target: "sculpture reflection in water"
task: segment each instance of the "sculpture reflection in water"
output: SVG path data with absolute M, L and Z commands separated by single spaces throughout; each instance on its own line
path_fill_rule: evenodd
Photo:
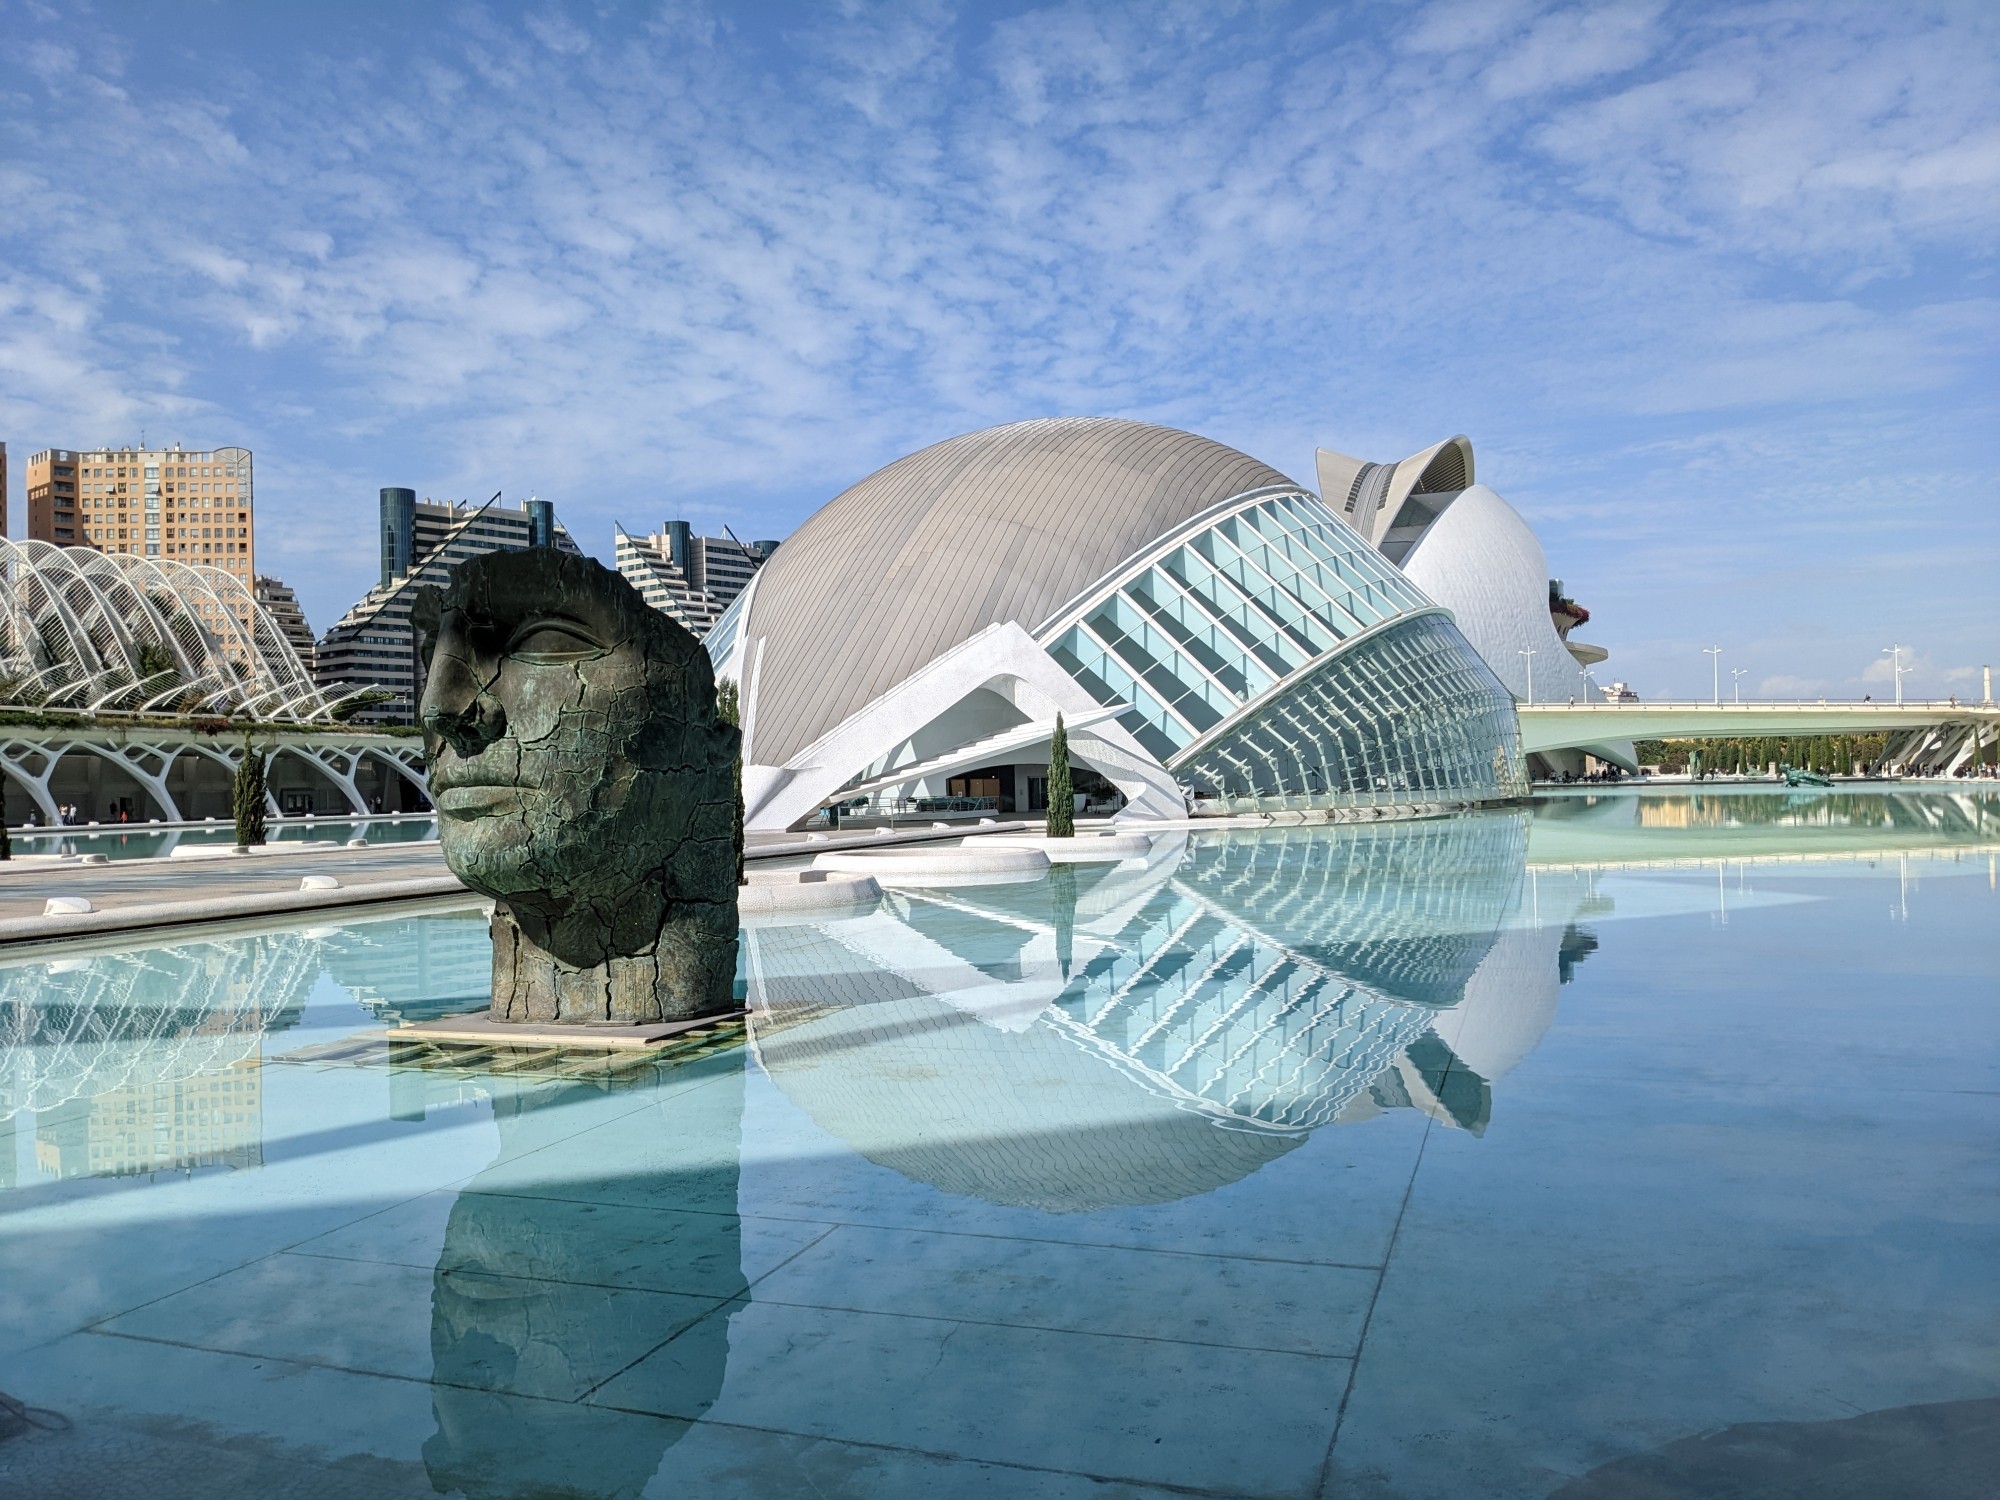
M 502 1149 L 495 1163 L 461 1190 L 453 1206 L 432 1280 L 433 1432 L 422 1456 L 435 1489 L 477 1500 L 514 1500 L 523 1495 L 582 1495 L 618 1500 L 639 1495 L 685 1427 L 585 1404 L 581 1398 L 641 1355 L 668 1340 L 679 1413 L 696 1418 L 721 1390 L 727 1355 L 728 1319 L 706 1314 L 746 1291 L 737 1208 L 744 1061 L 741 1050 L 626 1080 L 627 1090 L 659 1090 L 675 1107 L 648 1121 L 650 1105 L 620 1117 L 620 1129 L 575 1136 L 575 1111 L 598 1086 L 487 1080 Z M 700 1130 L 689 1131 L 685 1085 L 698 1084 Z
M 1526 812 L 1510 811 L 1424 823 L 1211 835 L 1157 840 L 1153 857 L 1036 885 L 898 893 L 866 917 L 749 930 L 749 985 L 758 1058 L 779 1087 L 819 1123 L 873 1160 L 948 1191 L 1057 1213 L 1172 1201 L 1237 1181 L 1299 1145 L 1313 1129 L 1411 1107 L 1452 1128 L 1482 1132 L 1492 1112 L 1491 1083 L 1531 1049 L 1553 1016 L 1558 986 L 1595 941 L 1576 924 L 1593 902 L 1587 877 L 1539 883 L 1539 920 L 1524 919 Z

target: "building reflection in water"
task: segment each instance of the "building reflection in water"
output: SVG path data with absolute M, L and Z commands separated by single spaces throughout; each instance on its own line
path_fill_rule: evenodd
M 28 963 L 0 969 L 0 1129 L 13 1136 L 17 1120 L 32 1119 L 35 1169 L 44 1177 L 61 1179 L 254 1166 L 262 1164 L 262 1038 L 295 1024 L 320 966 L 314 944 L 298 933 L 162 946 L 131 954 Z M 16 1156 L 6 1151 L 6 1168 L 12 1177 Z
M 1522 922 L 1527 814 L 1518 811 L 1411 824 L 1264 831 L 1157 840 L 1153 857 L 1113 867 L 1083 866 L 1040 885 L 895 893 L 872 915 L 793 926 L 753 927 L 747 941 L 756 1053 L 777 1085 L 819 1123 L 871 1159 L 951 1192 L 1060 1213 L 1175 1200 L 1234 1182 L 1299 1145 L 1314 1128 L 1408 1108 L 1476 1134 L 1491 1117 L 1491 1083 L 1529 1051 L 1553 1017 L 1557 988 L 1595 941 L 1574 924 L 1591 902 L 1587 880 L 1540 884 L 1540 922 Z
M 1530 869 L 1526 812 L 1500 812 L 1420 823 L 1165 836 L 1143 860 L 1065 868 L 1033 883 L 897 892 L 865 915 L 749 926 L 745 948 L 754 1056 L 780 1092 L 861 1156 L 949 1194 L 1058 1215 L 1172 1202 L 1228 1187 L 1297 1148 L 1316 1130 L 1415 1110 L 1444 1127 L 1478 1134 L 1495 1118 L 1494 1084 L 1530 1052 L 1552 1020 L 1560 987 L 1596 945 L 1587 922 L 1608 908 L 1586 866 Z M 589 1083 L 479 1068 L 391 1073 L 393 1115 L 478 1100 L 492 1109 L 499 1154 L 453 1197 L 431 1281 L 432 1426 L 422 1456 L 436 1490 L 479 1498 L 539 1492 L 638 1496 L 685 1427 L 590 1406 L 581 1399 L 647 1350 L 681 1417 L 703 1413 L 723 1388 L 730 1319 L 705 1315 L 747 1292 L 738 1208 L 746 1057 L 731 1051 Z M 477 909 L 452 917 L 406 917 L 0 969 L 0 1189 L 15 1185 L 20 1163 L 55 1177 L 258 1165 L 264 1035 L 293 1026 L 323 975 L 384 1020 L 476 1004 L 490 958 Z M 633 1097 L 610 1129 L 576 1128 L 607 1089 Z
M 2000 790 L 1975 784 L 1962 792 L 1927 787 L 1919 792 L 1790 789 L 1768 784 L 1725 783 L 1715 790 L 1651 791 L 1641 794 L 1572 792 L 1543 799 L 1537 806 L 1536 822 L 1545 828 L 1574 822 L 1635 829 L 1839 829 L 1971 842 L 2000 839 Z
M 29 959 L 0 967 L 0 1191 L 19 1185 L 22 1135 L 32 1137 L 32 1172 L 44 1178 L 66 1179 L 253 1167 L 263 1164 L 264 1040 L 296 1026 L 318 979 L 329 974 L 364 1008 L 389 1021 L 463 1011 L 481 1002 L 490 970 L 490 948 L 482 915 L 473 907 L 462 913 L 345 922 L 339 926 L 180 942 L 53 960 Z

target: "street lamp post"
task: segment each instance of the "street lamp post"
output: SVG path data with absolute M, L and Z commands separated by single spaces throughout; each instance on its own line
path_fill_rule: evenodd
M 1532 659 L 1535 653 L 1534 648 L 1522 648 L 1517 652 L 1526 658 L 1527 678 L 1527 701 L 1532 704 L 1534 700 L 1533 669 L 1533 663 Z
M 1708 648 L 1703 648 L 1704 654 L 1710 654 L 1712 658 L 1713 680 L 1713 702 L 1719 706 L 1720 701 L 1719 684 L 1719 659 L 1722 648 L 1718 645 Z
M 1740 705 L 1741 701 L 1740 692 L 1740 679 L 1749 669 L 1738 668 L 1732 670 L 1734 698 L 1735 702 Z
M 1896 645 L 1889 648 L 1884 648 L 1882 654 L 1892 654 L 1892 668 L 1894 676 L 1895 702 L 1900 706 L 1903 701 L 1902 678 L 1905 671 L 1900 662 L 1901 645 Z

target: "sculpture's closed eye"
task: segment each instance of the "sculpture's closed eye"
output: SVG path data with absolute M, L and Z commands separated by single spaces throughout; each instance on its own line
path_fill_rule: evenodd
M 509 639 L 504 652 L 507 657 L 530 664 L 556 664 L 590 659 L 604 655 L 610 649 L 572 622 L 561 620 L 539 619 L 523 623 Z

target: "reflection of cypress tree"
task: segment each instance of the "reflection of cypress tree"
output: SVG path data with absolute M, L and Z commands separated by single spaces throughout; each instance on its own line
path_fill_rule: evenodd
M 1071 975 L 1073 956 L 1073 943 L 1077 902 L 1076 870 L 1073 863 L 1063 862 L 1052 866 L 1048 877 L 1053 909 L 1053 922 L 1059 971 L 1066 981 Z
M 1048 813 L 1046 827 L 1047 837 L 1074 837 L 1074 790 L 1066 730 L 1062 716 L 1059 711 L 1051 744 L 1048 780 Z
M 737 885 L 747 885 L 745 857 L 745 811 L 743 795 L 743 764 L 739 739 L 739 752 L 734 761 L 733 780 L 735 806 L 734 811 L 733 836 L 736 859 Z M 739 689 L 734 679 L 722 678 L 716 683 L 718 719 L 741 730 Z
M 266 782 L 267 756 L 255 748 L 246 735 L 242 756 L 232 781 L 232 805 L 237 843 L 244 846 L 261 845 L 266 842 Z

